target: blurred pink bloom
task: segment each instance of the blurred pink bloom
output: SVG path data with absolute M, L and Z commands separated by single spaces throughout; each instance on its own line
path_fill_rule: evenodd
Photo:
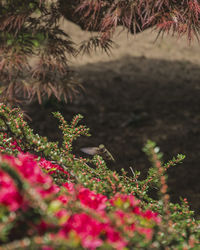
M 38 164 L 43 168 L 47 170 L 50 175 L 56 173 L 56 171 L 60 170 L 58 171 L 62 172 L 68 176 L 68 178 L 70 177 L 70 173 L 64 170 L 61 166 L 57 164 L 53 164 L 51 161 L 47 161 L 45 158 L 41 158 Z
M 71 198 L 66 195 L 60 195 L 56 198 L 64 204 L 67 204 L 70 199 Z
M 148 219 L 152 219 L 153 220 L 157 223 L 160 223 L 161 219 L 158 215 L 159 214 L 151 211 L 152 210 L 148 210 L 144 212 L 143 211 L 142 216 Z
M 0 203 L 6 206 L 7 206 L 10 211 L 15 211 L 21 207 L 23 207 L 25 204 L 22 197 L 18 191 L 16 186 L 14 182 L 10 177 L 10 176 L 2 171 L 0 171 Z
M 87 206 L 97 211 L 101 211 L 105 209 L 107 205 L 106 203 L 108 199 L 107 198 L 107 197 L 101 194 L 95 194 L 95 192 L 90 190 L 86 188 L 81 188 L 77 197 L 83 205 Z
M 104 224 L 99 222 L 92 218 L 88 215 L 84 213 L 80 213 L 82 214 L 75 214 L 71 216 L 67 222 L 60 231 L 59 234 L 60 236 L 67 237 L 69 232 L 71 231 L 75 231 L 80 238 L 82 243 L 83 247 L 91 249 L 95 249 L 101 245 L 103 243 L 101 239 L 99 238 L 98 237 L 102 231 L 104 227 Z
M 73 183 L 69 183 L 67 182 L 63 184 L 63 188 L 64 186 L 68 191 L 69 193 L 73 193 L 75 191 L 74 186 L 74 184 Z
M 59 187 L 54 184 L 51 177 L 43 173 L 41 169 L 38 167 L 37 163 L 32 155 L 28 154 L 21 153 L 15 158 L 14 156 L 4 155 L 1 156 L 1 161 L 6 163 L 13 167 L 18 174 L 27 181 L 28 181 L 31 186 L 36 189 L 36 190 L 43 198 L 49 195 L 55 194 L 60 191 Z M 25 203 L 15 184 L 14 180 L 7 174 L 2 171 L 0 173 L 0 202 L 6 206 L 8 206 L 11 211 L 14 211 L 20 208 L 25 208 Z

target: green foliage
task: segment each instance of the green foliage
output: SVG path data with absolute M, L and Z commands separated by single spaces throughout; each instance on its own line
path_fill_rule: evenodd
M 165 163 L 162 162 L 162 158 L 163 154 L 160 151 L 159 147 L 157 147 L 155 142 L 149 140 L 143 149 L 143 150 L 146 154 L 148 156 L 149 160 L 152 164 L 152 166 L 148 171 L 148 175 L 145 181 L 146 184 L 148 181 L 149 185 L 147 187 L 153 186 L 155 188 L 159 188 L 160 190 L 160 186 L 161 184 L 159 180 L 161 174 L 166 174 L 166 170 L 170 167 L 172 167 L 180 163 L 184 160 L 185 156 L 185 155 L 178 154 L 177 157 L 173 157 L 169 162 Z M 163 173 L 160 173 L 158 170 L 158 165 L 160 162 L 161 160 L 163 168 L 163 170 L 162 168 Z
M 170 202 L 170 198 L 167 192 L 167 175 L 166 170 L 170 167 L 180 163 L 184 160 L 184 155 L 178 155 L 165 164 L 162 161 L 162 155 L 154 142 L 148 141 L 143 150 L 149 158 L 151 165 L 146 179 L 140 180 L 138 171 L 132 169 L 133 176 L 128 176 L 123 169 L 119 172 L 112 171 L 108 168 L 104 159 L 100 156 L 96 155 L 90 160 L 73 155 L 73 141 L 82 135 L 89 136 L 89 129 L 82 125 L 79 125 L 79 121 L 83 118 L 81 115 L 76 115 L 70 123 L 66 122 L 61 114 L 58 112 L 53 113 L 54 117 L 58 119 L 60 124 L 59 127 L 63 134 L 63 144 L 59 146 L 58 142 L 49 142 L 47 138 L 33 133 L 33 131 L 24 120 L 22 114 L 19 109 L 10 109 L 1 103 L 0 110 L 0 122 L 1 126 L 0 143 L 0 153 L 18 156 L 19 152 L 29 152 L 34 155 L 39 165 L 44 158 L 53 166 L 49 169 L 44 169 L 44 171 L 52 176 L 56 184 L 60 186 L 67 182 L 82 186 L 105 196 L 110 199 L 118 194 L 129 195 L 133 195 L 139 199 L 141 208 L 145 210 L 148 209 L 158 213 L 162 218 L 162 223 L 158 226 L 156 234 L 152 243 L 151 248 L 162 249 L 162 248 L 171 247 L 178 249 L 189 248 L 194 242 L 194 246 L 198 245 L 198 237 L 200 236 L 199 221 L 194 219 L 194 212 L 190 210 L 186 199 L 181 200 L 181 204 L 175 204 Z M 1 164 L 1 168 L 13 178 L 17 186 L 27 198 L 30 202 L 31 207 L 35 209 L 37 216 L 43 216 L 49 221 L 54 221 L 50 213 L 57 210 L 60 206 L 58 201 L 53 201 L 48 205 L 37 197 L 30 185 L 27 184 L 16 171 L 6 164 Z M 130 205 L 120 199 L 115 201 L 115 206 L 121 209 L 125 209 Z M 151 198 L 148 191 L 154 188 L 158 190 L 158 199 Z M 10 229 L 5 226 L 1 234 L 1 240 L 7 240 L 7 233 Z M 141 235 L 130 241 L 130 246 L 136 244 L 135 240 L 142 242 Z M 70 248 L 73 243 L 73 235 L 70 243 L 62 243 Z M 113 211 L 112 207 L 108 206 L 106 211 Z M 144 250 L 147 246 L 144 240 L 142 247 Z M 60 171 L 58 165 L 67 172 Z M 4 211 L 0 209 L 0 213 L 4 215 Z M 78 207 L 73 209 L 79 211 Z M 76 204 L 75 200 L 72 204 Z

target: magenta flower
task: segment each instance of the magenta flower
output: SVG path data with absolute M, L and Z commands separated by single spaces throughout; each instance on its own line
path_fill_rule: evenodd
M 51 177 L 43 173 L 41 169 L 38 167 L 37 163 L 32 155 L 28 154 L 20 153 L 17 158 L 7 155 L 2 155 L 0 160 L 7 163 L 14 168 L 16 172 L 30 184 L 32 188 L 35 188 L 36 190 L 43 198 L 49 195 L 55 194 L 59 191 L 59 187 L 54 184 Z M 1 172 L 0 185 L 0 202 L 8 206 L 10 210 L 14 211 L 21 207 L 22 207 L 23 199 L 21 195 L 20 195 L 14 182 L 10 176 L 3 172 Z
M 124 249 L 128 243 L 128 239 L 123 236 L 134 237 L 136 232 L 145 236 L 146 240 L 151 240 L 154 232 L 153 226 L 161 221 L 157 214 L 149 210 L 143 212 L 139 205 L 140 201 L 136 199 L 133 195 L 122 194 L 118 193 L 113 197 L 109 199 L 104 195 L 96 193 L 78 184 L 67 182 L 63 184 L 63 189 L 53 183 L 53 179 L 42 171 L 40 167 L 53 171 L 49 171 L 50 175 L 55 169 L 59 171 L 61 167 L 43 159 L 37 164 L 37 156 L 31 155 L 27 153 L 19 153 L 17 158 L 6 155 L 1 155 L 1 161 L 10 165 L 23 180 L 43 198 L 48 198 L 46 203 L 49 210 L 56 219 L 55 224 L 41 219 L 36 224 L 32 223 L 33 228 L 37 230 L 38 234 L 42 235 L 50 230 L 59 230 L 50 235 L 55 239 L 62 240 L 73 241 L 82 247 L 91 250 L 101 247 L 104 248 L 104 244 L 110 245 L 115 249 L 120 250 Z M 0 173 L 0 205 L 6 206 L 11 211 L 15 211 L 21 208 L 24 209 L 28 208 L 27 195 L 26 197 L 22 191 L 21 195 L 13 179 L 6 173 L 2 170 Z M 44 246 L 47 250 L 50 246 Z
M 70 199 L 70 197 L 66 195 L 59 195 L 57 199 L 63 203 L 63 204 L 67 204 Z
M 88 215 L 84 213 L 79 213 L 81 214 L 75 214 L 71 216 L 67 222 L 60 231 L 59 235 L 63 237 L 67 237 L 71 230 L 72 231 L 76 232 L 78 236 L 79 236 L 83 247 L 90 249 L 95 249 L 100 246 L 101 246 L 103 242 L 99 237 L 104 228 L 104 224 L 95 220 Z
M 158 215 L 159 214 L 151 211 L 152 210 L 148 210 L 142 213 L 142 215 L 143 217 L 149 219 L 150 221 L 150 219 L 156 222 L 156 223 L 160 223 L 161 219 Z
M 15 211 L 21 207 L 22 209 L 25 205 L 25 204 L 22 197 L 18 191 L 16 186 L 14 182 L 10 177 L 10 176 L 2 171 L 0 171 L 0 204 L 2 204 L 7 207 L 11 211 Z
M 121 237 L 120 233 L 115 230 L 115 228 L 108 225 L 105 229 L 105 233 L 107 237 L 107 241 L 116 249 L 121 250 L 119 249 L 124 249 L 124 248 L 127 244 L 127 242 Z
M 63 184 L 63 188 L 64 186 L 68 191 L 69 193 L 73 193 L 75 191 L 74 186 L 74 184 L 73 183 L 69 183 L 67 182 Z
M 19 147 L 16 141 L 12 141 L 11 144 L 13 145 L 13 149 L 17 149 L 19 152 L 23 153 L 22 149 Z
M 57 164 L 53 164 L 52 162 L 48 161 L 44 158 L 41 158 L 38 164 L 43 168 L 47 170 L 50 175 L 56 173 L 56 171 L 59 171 L 67 175 L 69 179 L 70 176 L 70 173 L 69 173 L 62 168 L 62 167 Z
M 107 205 L 106 203 L 108 199 L 107 198 L 107 197 L 101 194 L 95 194 L 95 192 L 90 190 L 86 188 L 81 188 L 77 197 L 83 205 L 87 206 L 97 211 L 101 211 L 105 209 Z

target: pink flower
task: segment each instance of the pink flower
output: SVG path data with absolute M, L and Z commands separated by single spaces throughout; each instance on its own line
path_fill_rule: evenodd
M 121 210 L 117 210 L 116 212 L 115 210 L 116 220 L 116 224 L 120 226 L 123 226 L 126 231 L 130 231 L 134 232 L 136 227 L 136 224 L 134 223 L 137 223 L 133 213 L 131 212 L 128 213 Z
M 16 141 L 14 141 L 10 143 L 14 146 L 13 148 L 18 150 L 18 151 L 23 153 L 22 149 L 19 147 Z
M 49 187 L 47 186 L 48 187 L 40 186 L 36 187 L 37 192 L 41 194 L 40 195 L 44 198 L 45 198 L 50 195 L 58 193 L 60 190 L 60 189 L 57 185 L 52 183 Z
M 67 222 L 60 231 L 59 235 L 63 237 L 67 237 L 69 232 L 71 231 L 75 231 L 80 238 L 82 243 L 83 247 L 90 249 L 95 249 L 101 245 L 103 244 L 102 240 L 98 237 L 104 228 L 104 224 L 99 222 L 92 218 L 88 215 L 84 213 L 79 213 L 81 214 L 75 214 L 71 216 Z
M 53 181 L 47 174 L 46 176 L 38 166 L 32 155 L 20 153 L 17 158 L 12 156 L 4 155 L 1 156 L 1 161 L 5 162 L 14 168 L 18 174 L 27 181 L 29 182 L 32 187 L 36 189 L 39 194 L 43 197 L 45 197 L 50 194 L 56 193 L 60 190 L 54 183 L 53 185 Z M 18 190 L 17 191 L 17 187 L 11 177 L 1 171 L 0 199 L 1 203 L 8 206 L 10 210 L 15 211 L 21 206 L 22 208 L 23 199 Z
M 43 168 L 47 170 L 50 175 L 56 173 L 57 170 L 58 172 L 58 170 L 63 173 L 67 175 L 69 179 L 70 176 L 70 173 L 69 173 L 63 169 L 60 165 L 56 164 L 51 163 L 53 162 L 48 161 L 44 158 L 41 158 L 38 164 Z
M 134 214 L 141 215 L 141 211 L 140 207 L 136 206 L 138 207 L 134 207 L 132 211 Z
M 125 212 L 121 210 L 117 210 L 116 212 L 115 210 L 115 213 L 122 221 L 123 219 L 126 215 L 126 213 Z
M 105 230 L 105 233 L 107 237 L 108 242 L 112 244 L 112 246 L 119 250 L 124 248 L 127 244 L 127 243 L 121 236 L 119 232 L 115 231 L 113 227 L 109 226 L 107 226 Z
M 78 198 L 82 204 L 91 208 L 95 210 L 100 211 L 104 210 L 106 207 L 107 197 L 101 194 L 96 194 L 92 191 L 86 188 L 81 188 L 78 195 Z
M 156 223 L 160 223 L 161 219 L 162 218 L 158 217 L 158 213 L 153 212 L 150 210 L 148 210 L 144 212 L 143 211 L 142 216 L 150 220 L 151 219 L 155 221 Z
M 74 186 L 74 184 L 73 183 L 69 183 L 67 182 L 63 184 L 63 188 L 64 186 L 68 191 L 69 193 L 73 193 L 75 191 Z
M 2 155 L 2 161 L 4 161 L 13 167 L 18 173 L 23 178 L 30 183 L 31 186 L 37 190 L 37 191 L 43 198 L 49 195 L 57 193 L 59 191 L 59 187 L 54 184 L 53 185 L 53 181 L 51 177 L 43 173 L 42 171 L 35 160 L 35 157 L 29 154 L 30 153 L 23 154 L 25 153 L 20 153 L 17 158 L 10 156 L 6 155 Z
M 89 236 L 94 237 L 95 237 L 99 235 L 103 228 L 104 228 L 103 223 L 101 223 L 97 221 L 88 215 L 84 213 L 79 213 L 81 214 L 75 214 L 70 217 L 67 223 L 63 229 L 64 232 L 67 233 L 71 230 L 73 230 L 77 232 L 79 234 L 83 236 L 91 235 Z
M 3 138 L 4 138 L 3 142 L 5 142 L 8 148 L 9 146 L 9 144 L 10 143 L 13 149 L 16 149 L 20 152 L 24 152 L 22 150 L 18 145 L 15 139 L 14 141 L 13 139 L 10 141 L 11 138 L 8 137 L 7 133 L 4 133 Z M 7 140 L 8 138 L 10 142 L 8 144 L 8 142 L 5 141 Z M 4 147 L 0 147 L 1 149 L 5 149 L 5 145 Z
M 19 153 L 17 158 L 16 158 L 12 156 L 4 155 L 2 156 L 3 160 L 14 167 L 21 173 L 24 178 L 29 180 L 32 183 L 41 183 L 41 184 L 45 183 L 45 178 L 41 170 L 37 165 L 36 161 L 35 161 L 33 156 L 28 153 L 25 154 L 21 153 Z
M 59 195 L 57 199 L 63 203 L 63 204 L 67 204 L 70 199 L 67 195 Z
M 62 209 L 57 212 L 56 213 L 57 218 L 61 219 L 62 218 L 68 218 L 69 216 L 69 214 L 66 209 Z
M 2 204 L 5 206 L 7 206 L 10 211 L 15 211 L 21 207 L 23 208 L 25 205 L 25 204 L 22 197 L 18 191 L 16 186 L 14 182 L 9 175 L 1 171 L 0 172 L 0 204 Z
M 59 234 L 62 237 L 68 238 L 68 235 L 72 232 L 76 232 L 77 236 L 80 238 L 82 246 L 85 248 L 93 250 L 94 249 L 101 246 L 103 243 L 102 237 L 104 237 L 104 242 L 106 242 L 110 244 L 116 249 L 120 250 L 124 248 L 127 244 L 127 242 L 121 237 L 120 233 L 115 230 L 109 223 L 104 223 L 100 222 L 95 219 L 84 213 L 79 213 L 81 214 L 75 214 L 71 216 L 67 222 L 60 231 Z

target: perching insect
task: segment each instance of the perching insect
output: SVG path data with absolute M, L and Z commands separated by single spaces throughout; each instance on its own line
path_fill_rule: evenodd
M 115 160 L 112 155 L 105 147 L 103 144 L 101 144 L 97 147 L 86 147 L 79 149 L 83 152 L 90 155 L 98 155 L 102 156 L 105 160 L 111 161 L 115 161 Z

